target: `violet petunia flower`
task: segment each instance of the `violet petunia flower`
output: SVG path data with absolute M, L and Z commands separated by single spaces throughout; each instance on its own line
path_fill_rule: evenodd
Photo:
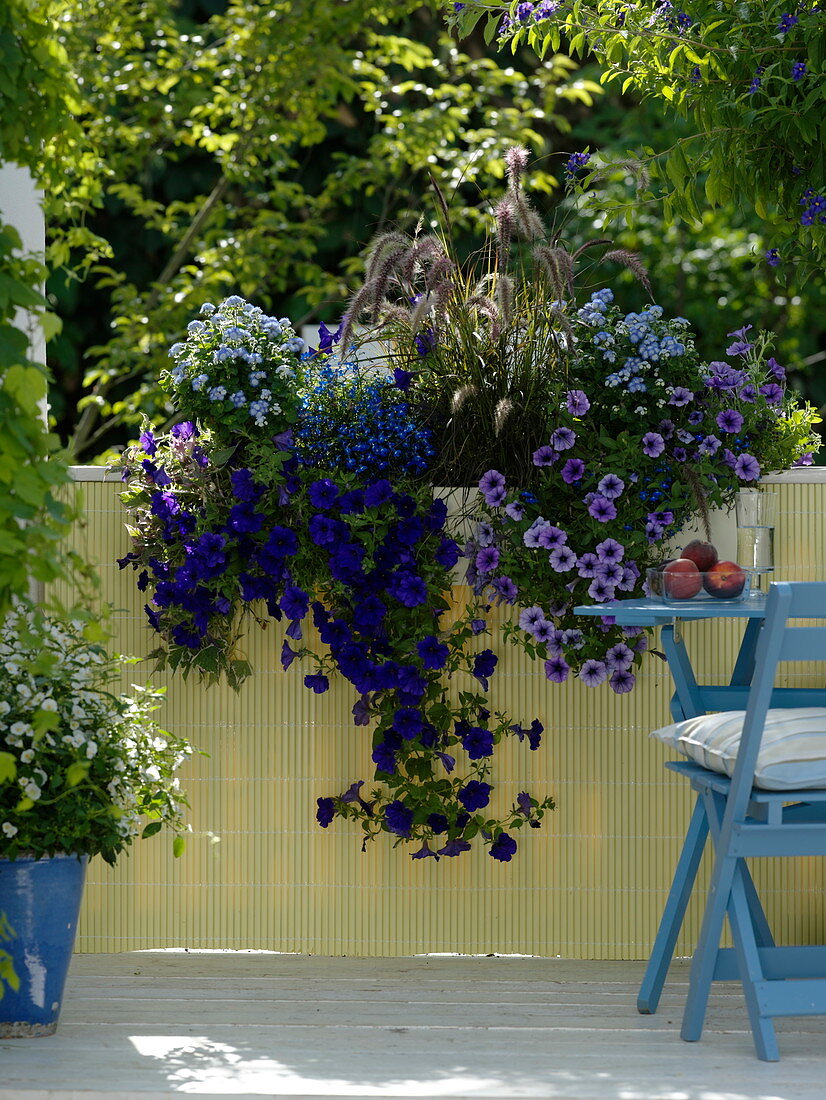
M 739 432 L 743 425 L 744 419 L 740 412 L 731 408 L 726 408 L 716 415 L 716 423 L 720 430 L 732 434 Z
M 549 681 L 557 683 L 563 683 L 568 679 L 570 672 L 570 667 L 562 656 L 556 656 L 545 661 L 544 669 L 546 677 Z
M 609 538 L 597 544 L 596 549 L 596 553 L 600 562 L 618 562 L 622 560 L 625 552 L 625 547 L 615 539 Z M 582 559 L 580 559 L 580 564 L 582 563 Z
M 572 484 L 581 479 L 585 473 L 585 465 L 583 461 L 575 458 L 567 459 L 563 466 L 561 472 L 562 479 L 568 484 Z
M 557 451 L 562 451 L 570 449 L 574 444 L 576 440 L 576 433 L 570 428 L 563 427 L 555 430 L 551 435 L 550 444 Z
M 547 467 L 551 466 L 556 462 L 558 455 L 552 446 L 548 445 L 543 445 L 533 452 L 532 460 L 534 465 L 538 467 Z
M 561 573 L 568 572 L 576 566 L 577 556 L 569 546 L 561 545 L 553 549 L 549 556 L 549 561 L 554 571 Z
M 505 480 L 504 475 L 495 470 L 491 469 L 483 474 L 478 483 L 479 490 L 486 496 L 495 489 L 505 490 Z
M 652 458 L 657 457 L 661 454 L 665 448 L 665 443 L 661 435 L 655 432 L 647 432 L 642 439 L 642 448 L 645 455 Z
M 774 383 L 768 383 L 760 387 L 760 392 L 769 404 L 777 404 L 781 402 L 783 398 L 783 390 L 778 384 Z
M 586 414 L 590 408 L 590 402 L 585 393 L 581 390 L 571 390 L 567 392 L 566 400 L 567 409 L 572 416 L 580 417 Z
M 521 610 L 519 617 L 519 625 L 522 630 L 531 633 L 534 626 L 537 622 L 546 620 L 543 610 L 537 605 Z
M 604 497 L 609 500 L 614 500 L 620 497 L 625 487 L 623 480 L 613 473 L 609 473 L 602 478 L 598 484 L 598 492 Z
M 588 511 L 591 516 L 599 522 L 603 523 L 608 522 L 616 518 L 617 514 L 617 509 L 613 502 L 597 494 L 588 506 Z
M 608 671 L 604 662 L 590 658 L 583 663 L 579 673 L 579 677 L 587 686 L 592 687 L 596 686 L 604 682 L 607 677 Z
M 580 577 L 589 579 L 595 577 L 595 568 L 599 560 L 596 554 L 588 552 L 580 556 L 578 560 L 578 573 Z
M 609 685 L 616 694 L 622 694 L 630 692 L 634 688 L 636 680 L 635 676 L 630 670 L 617 668 L 611 675 L 609 681 Z
M 759 463 L 755 457 L 745 452 L 737 457 L 734 467 L 735 474 L 742 480 L 747 481 L 758 480 L 761 474 L 761 469 Z
M 475 566 L 479 573 L 487 573 L 496 569 L 499 563 L 500 557 L 499 551 L 494 547 L 483 547 L 477 554 L 475 558 Z
M 685 387 L 679 386 L 675 386 L 672 391 L 667 404 L 677 407 L 683 407 L 692 401 L 694 397 L 694 393 Z
M 510 501 L 505 507 L 505 512 L 513 521 L 520 521 L 524 516 L 524 507 L 519 501 Z

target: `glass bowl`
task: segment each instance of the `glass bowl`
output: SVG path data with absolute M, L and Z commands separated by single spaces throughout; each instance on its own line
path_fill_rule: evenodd
M 701 602 L 708 602 L 716 604 L 744 602 L 750 597 L 754 571 L 738 567 L 728 568 L 735 563 L 720 563 L 710 571 L 664 572 L 663 566 L 647 569 L 647 590 L 649 596 L 668 605 L 679 606 Z

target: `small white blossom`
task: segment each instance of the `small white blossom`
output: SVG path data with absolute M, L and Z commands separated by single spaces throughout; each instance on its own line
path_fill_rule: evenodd
M 13 838 L 17 833 L 19 829 L 11 823 L 7 821 L 1 825 L 2 831 L 7 838 Z

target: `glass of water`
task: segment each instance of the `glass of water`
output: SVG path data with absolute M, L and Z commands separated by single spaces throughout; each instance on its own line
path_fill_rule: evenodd
M 737 541 L 737 562 L 744 568 L 754 571 L 752 588 L 765 593 L 772 578 L 774 567 L 774 534 L 778 492 L 759 489 L 745 489 L 738 491 L 736 501 Z

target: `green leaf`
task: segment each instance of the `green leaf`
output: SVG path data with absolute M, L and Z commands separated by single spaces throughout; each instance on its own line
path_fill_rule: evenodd
M 153 836 L 160 832 L 162 828 L 162 822 L 158 821 L 152 821 L 145 826 L 142 832 L 142 838 L 148 838 Z
M 17 774 L 17 763 L 15 755 L 5 751 L 0 751 L 0 784 L 14 781 Z
M 77 786 L 87 778 L 91 765 L 91 761 L 74 761 L 67 769 L 65 775 L 65 780 L 67 788 L 72 788 Z

